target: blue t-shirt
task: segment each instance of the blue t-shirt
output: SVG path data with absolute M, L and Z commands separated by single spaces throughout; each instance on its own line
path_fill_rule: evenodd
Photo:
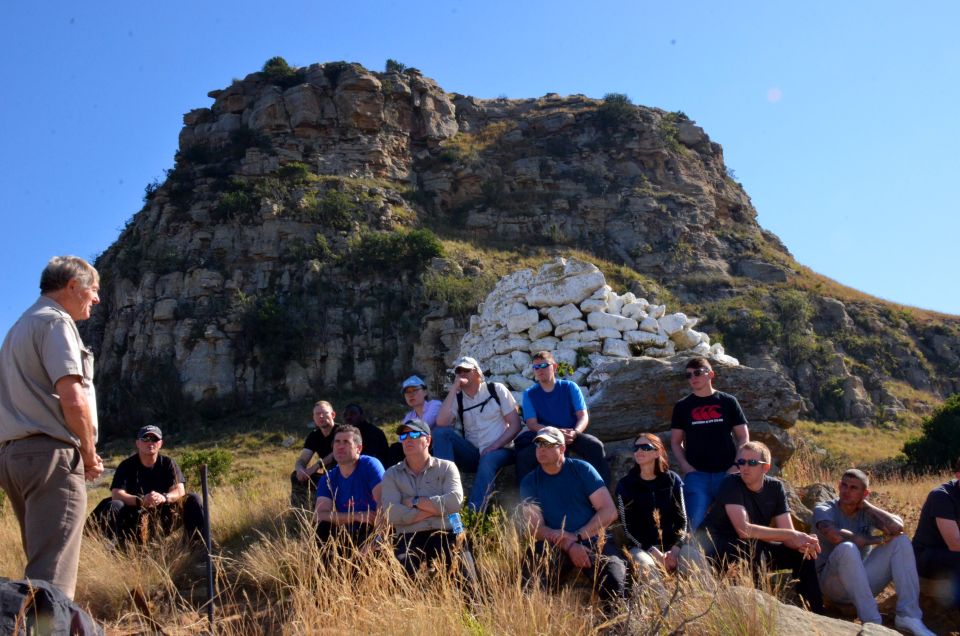
M 374 511 L 377 507 L 373 495 L 373 489 L 382 481 L 385 470 L 380 461 L 373 457 L 361 455 L 356 467 L 349 477 L 342 477 L 338 465 L 329 471 L 325 478 L 320 479 L 317 486 L 317 497 L 325 497 L 334 501 L 335 509 L 340 513 Z
M 563 463 L 560 472 L 555 475 L 549 475 L 539 466 L 523 478 L 520 488 L 520 498 L 536 504 L 540 507 L 546 527 L 575 532 L 581 528 L 597 513 L 588 497 L 598 490 L 607 487 L 595 468 L 585 461 L 567 457 Z
M 574 428 L 576 421 L 576 411 L 586 410 L 586 404 L 579 386 L 574 382 L 567 380 L 557 379 L 553 390 L 548 393 L 537 383 L 524 391 L 522 408 L 524 419 L 536 418 L 540 425 L 566 429 Z

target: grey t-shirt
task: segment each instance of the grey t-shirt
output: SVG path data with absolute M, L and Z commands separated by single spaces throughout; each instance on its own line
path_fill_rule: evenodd
M 80 376 L 87 395 L 96 435 L 96 401 L 93 383 L 93 353 L 84 346 L 74 321 L 60 305 L 48 297 L 41 296 L 20 318 L 9 331 L 0 350 L 0 442 L 23 438 L 31 435 L 42 434 L 79 447 L 79 439 L 67 429 L 56 390 L 56 382 L 66 376 Z
M 846 516 L 840 508 L 838 500 L 819 504 L 814 508 L 813 522 L 821 547 L 821 552 L 817 559 L 816 568 L 818 573 L 825 567 L 833 550 L 836 546 L 827 539 L 816 526 L 819 521 L 831 521 L 837 530 L 845 529 L 862 536 L 870 536 L 876 526 L 873 520 L 866 512 L 865 508 L 861 508 L 853 517 Z M 862 559 L 866 558 L 875 546 L 867 545 L 860 549 Z

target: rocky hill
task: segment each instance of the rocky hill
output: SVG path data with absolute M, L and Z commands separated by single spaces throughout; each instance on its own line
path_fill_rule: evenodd
M 175 164 L 164 181 L 147 186 L 144 206 L 96 262 L 103 276 L 102 306 L 84 326 L 84 338 L 96 349 L 104 431 L 125 430 L 146 419 L 177 426 L 197 415 L 216 415 L 343 390 L 394 392 L 397 380 L 415 369 L 439 385 L 478 304 L 504 274 L 569 254 L 598 264 L 610 281 L 637 295 L 700 318 L 699 327 L 746 364 L 784 373 L 796 382 L 808 416 L 866 423 L 914 418 L 947 394 L 960 391 L 960 319 L 895 305 L 847 289 L 797 264 L 777 237 L 759 227 L 748 195 L 726 171 L 721 147 L 682 113 L 633 105 L 621 95 L 482 100 L 445 91 L 414 69 L 377 73 L 340 61 L 295 69 L 274 58 L 263 69 L 210 94 L 214 104 L 186 113 Z

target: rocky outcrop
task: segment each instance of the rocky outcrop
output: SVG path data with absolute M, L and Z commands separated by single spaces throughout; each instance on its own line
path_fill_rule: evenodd
M 582 299 L 582 281 L 557 280 L 533 287 L 494 345 L 498 368 L 508 379 L 524 364 L 522 340 L 595 356 L 660 355 L 714 345 L 719 334 L 738 356 L 790 374 L 814 414 L 857 421 L 900 417 L 924 407 L 911 392 L 890 384 L 894 380 L 935 397 L 960 390 L 960 325 L 950 316 L 917 321 L 887 305 L 832 295 L 821 303 L 807 291 L 807 310 L 781 298 L 802 271 L 777 238 L 758 227 L 747 193 L 726 174 L 721 147 L 682 113 L 575 96 L 485 100 L 446 92 L 417 71 L 375 73 L 355 64 L 334 61 L 284 72 L 257 72 L 209 94 L 214 103 L 185 114 L 176 163 L 164 182 L 148 185 L 144 207 L 96 262 L 103 275 L 102 307 L 83 326 L 85 340 L 96 348 L 105 432 L 159 416 L 174 424 L 200 411 L 212 414 L 302 398 L 332 389 L 379 390 L 414 370 L 439 381 L 468 328 L 461 318 L 474 312 L 449 298 L 491 286 L 486 264 L 470 253 L 441 254 L 410 229 L 427 227 L 481 244 L 490 240 L 526 253 L 546 246 L 561 253 L 572 246 L 628 268 L 676 293 L 669 315 L 653 295 L 634 288 L 616 293 L 599 285 Z M 447 276 L 448 289 L 438 291 L 425 284 L 425 271 Z M 431 259 L 443 256 L 448 270 L 435 270 Z M 688 325 L 690 314 L 704 320 Z

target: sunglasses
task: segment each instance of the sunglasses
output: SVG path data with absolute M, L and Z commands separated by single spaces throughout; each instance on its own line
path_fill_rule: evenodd
M 408 438 L 414 440 L 421 438 L 419 437 L 427 436 L 427 434 L 420 431 L 407 431 L 409 432 L 400 433 L 398 437 L 400 441 L 404 441 Z
M 140 438 L 141 441 L 148 442 L 156 442 L 160 441 L 159 438 L 152 436 L 145 436 Z
M 765 465 L 769 463 L 761 460 L 751 459 L 742 459 L 736 459 L 735 464 L 738 466 L 743 466 L 747 465 L 753 467 L 760 465 Z
M 532 365 L 533 370 L 540 370 L 545 369 L 551 366 L 551 363 L 547 362 L 543 362 L 541 363 L 537 363 Z
M 555 442 L 541 441 L 535 441 L 534 443 L 537 448 L 546 448 L 546 449 L 559 447 L 561 445 Z
M 472 368 L 467 368 L 459 367 L 454 370 L 454 374 L 456 375 L 460 375 L 469 374 L 472 370 Z
M 698 376 L 708 375 L 711 371 L 710 369 L 698 368 L 700 369 L 695 369 L 691 371 L 687 371 L 685 375 L 688 380 L 694 377 L 700 377 Z
M 649 451 L 656 450 L 655 446 L 649 443 L 640 443 L 634 445 L 634 449 L 636 450 Z

